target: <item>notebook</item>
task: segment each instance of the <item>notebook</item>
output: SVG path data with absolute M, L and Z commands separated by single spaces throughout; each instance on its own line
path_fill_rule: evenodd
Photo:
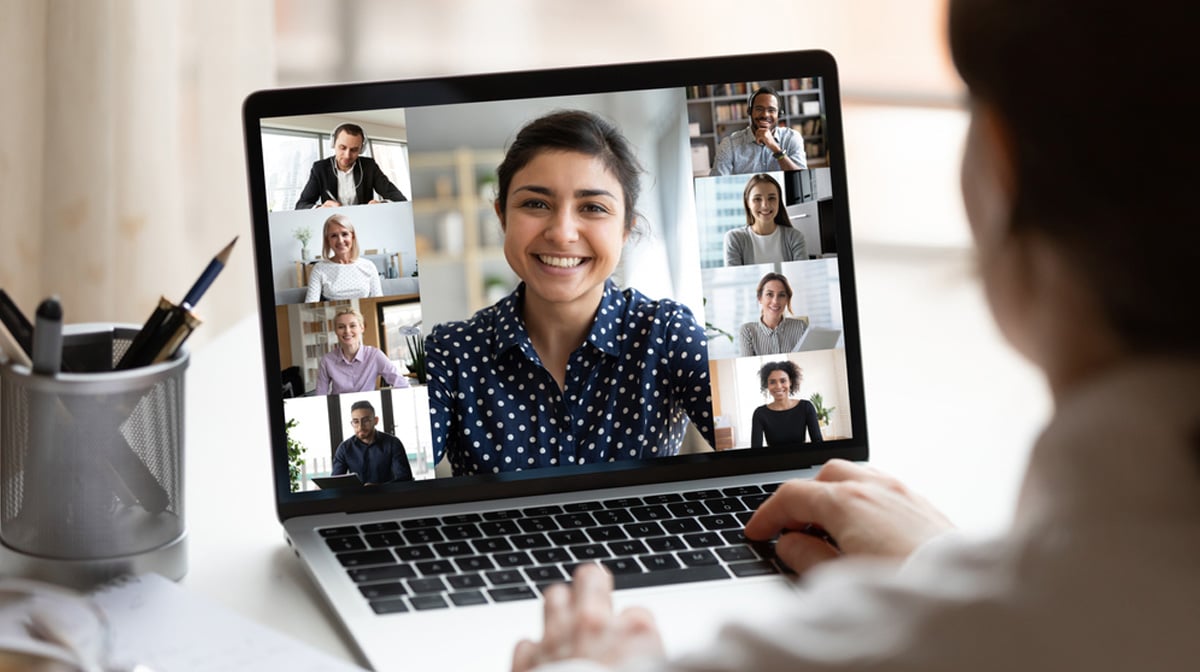
M 541 592 L 583 562 L 602 562 L 614 575 L 617 602 L 651 607 L 673 652 L 704 642 L 724 620 L 796 590 L 769 545 L 747 543 L 740 530 L 752 512 L 785 479 L 810 476 L 828 458 L 867 459 L 868 449 L 837 69 L 829 53 L 808 51 L 260 91 L 245 100 L 244 122 L 274 472 L 274 492 L 285 537 L 352 639 L 362 662 L 376 669 L 504 669 L 517 638 L 540 636 Z M 565 364 L 548 364 L 530 331 L 556 323 L 563 305 L 588 305 L 586 333 Z M 544 149 L 547 138 L 598 120 L 622 139 L 643 171 L 636 182 L 621 181 L 622 160 L 608 138 L 604 150 L 582 150 L 574 134 L 558 152 Z M 498 208 L 499 168 L 522 128 L 531 123 L 543 133 L 519 136 L 533 150 L 509 163 L 504 206 Z M 773 213 L 801 203 L 818 222 L 805 231 L 778 224 Z M 790 305 L 773 312 L 759 299 L 759 287 L 786 287 Z M 796 386 L 778 398 L 768 393 L 765 377 L 781 369 Z M 366 485 L 323 489 L 324 478 L 353 471 Z M 796 322 L 806 325 L 814 337 L 801 349 Z M 624 203 L 633 183 L 641 187 L 632 209 Z M 638 229 L 624 239 L 630 211 Z

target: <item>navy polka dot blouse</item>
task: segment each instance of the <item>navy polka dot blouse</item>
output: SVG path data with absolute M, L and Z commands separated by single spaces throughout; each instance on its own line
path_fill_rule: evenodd
M 652 301 L 633 288 L 622 291 L 609 279 L 593 325 L 584 343 L 569 357 L 563 390 L 541 363 L 522 321 L 524 285 L 493 306 L 481 310 L 468 320 L 437 325 L 427 339 L 427 361 L 435 463 L 447 455 L 455 475 L 488 473 L 554 466 L 677 455 L 689 417 L 710 444 L 714 443 L 709 372 L 704 331 L 687 307 L 670 300 Z

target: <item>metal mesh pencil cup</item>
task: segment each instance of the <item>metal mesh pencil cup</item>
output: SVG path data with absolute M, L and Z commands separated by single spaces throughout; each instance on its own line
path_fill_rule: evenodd
M 0 365 L 0 568 L 6 572 L 84 588 L 124 574 L 154 571 L 177 580 L 186 573 L 186 533 L 184 513 L 184 377 L 189 355 L 182 347 L 171 360 L 150 366 L 117 371 L 111 370 L 138 331 L 133 327 L 95 324 L 67 326 L 64 330 L 64 362 L 69 352 L 78 372 L 37 376 L 21 365 Z

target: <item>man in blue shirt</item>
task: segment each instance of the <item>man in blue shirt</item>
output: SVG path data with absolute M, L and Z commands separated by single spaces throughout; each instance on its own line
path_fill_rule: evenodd
M 778 125 L 780 110 L 780 100 L 778 94 L 770 87 L 761 87 L 752 94 L 747 106 L 748 126 L 732 133 L 719 143 L 710 175 L 730 175 L 807 169 L 807 165 L 802 136 L 792 129 Z
M 362 399 L 351 406 L 351 424 L 356 434 L 342 442 L 335 451 L 332 475 L 355 473 L 365 485 L 413 480 L 413 475 L 402 442 L 395 436 L 375 430 L 379 420 L 371 403 Z

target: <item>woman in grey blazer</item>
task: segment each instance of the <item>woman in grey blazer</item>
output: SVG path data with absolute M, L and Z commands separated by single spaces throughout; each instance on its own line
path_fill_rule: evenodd
M 746 227 L 727 231 L 724 241 L 725 265 L 732 266 L 803 260 L 808 258 L 803 234 L 791 225 L 784 206 L 782 189 L 778 182 L 768 174 L 752 175 L 746 185 L 743 200 L 747 223 Z

